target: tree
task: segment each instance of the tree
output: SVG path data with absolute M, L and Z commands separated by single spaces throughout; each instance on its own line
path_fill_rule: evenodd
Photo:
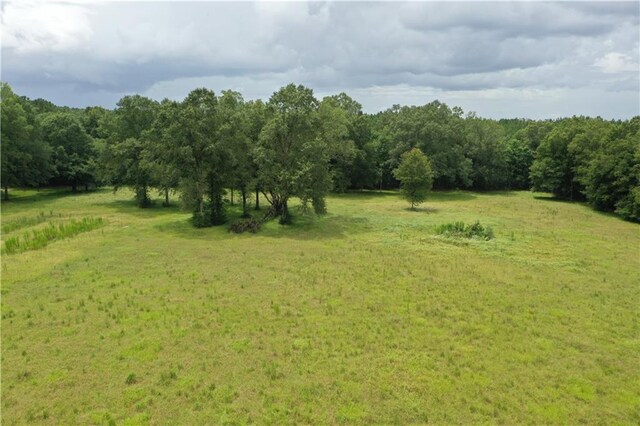
M 101 125 L 107 115 L 112 114 L 112 111 L 98 106 L 93 107 L 88 107 L 84 109 L 81 118 L 81 122 L 88 135 L 95 139 L 105 139 L 108 135 L 104 133 L 105 128 Z
M 353 141 L 356 149 L 352 163 L 349 168 L 347 178 L 350 189 L 374 189 L 379 179 L 379 163 L 381 163 L 378 153 L 376 142 L 373 135 L 371 117 L 364 114 L 359 114 L 353 121 L 350 130 L 350 137 Z M 388 157 L 388 148 L 384 152 Z
M 281 224 L 291 224 L 291 218 L 288 206 L 289 199 L 295 196 L 315 199 L 316 205 L 320 206 L 324 201 L 324 195 L 330 188 L 331 180 L 325 178 L 328 174 L 328 162 L 326 157 L 317 153 L 326 153 L 326 143 L 321 136 L 318 112 L 319 104 L 312 90 L 300 85 L 289 84 L 273 94 L 268 102 L 269 118 L 260 135 L 259 144 L 256 154 L 260 181 L 263 186 L 263 193 L 271 205 L 270 214 L 278 217 Z
M 573 171 L 573 160 L 569 154 L 569 144 L 579 130 L 574 121 L 566 120 L 556 124 L 553 129 L 544 139 L 536 150 L 535 159 L 530 170 L 530 177 L 532 185 L 532 189 L 536 191 L 547 191 L 559 196 L 573 198 L 576 193 L 575 188 L 575 179 Z
M 398 168 L 394 170 L 394 175 L 401 183 L 401 190 L 404 196 L 411 204 L 411 209 L 415 209 L 415 206 L 425 201 L 429 190 L 431 189 L 433 182 L 433 173 L 429 158 L 417 148 L 413 149 L 403 154 Z
M 554 195 L 571 199 L 578 198 L 584 198 L 584 177 L 587 173 L 589 162 L 596 152 L 600 151 L 608 133 L 611 129 L 611 124 L 599 118 L 589 119 L 582 117 L 575 117 L 556 122 L 551 130 L 542 141 L 536 150 L 535 159 L 529 171 L 533 190 L 552 192 Z
M 117 107 L 110 119 L 104 122 L 103 131 L 108 131 L 109 136 L 101 159 L 102 166 L 106 176 L 116 190 L 121 186 L 128 186 L 133 189 L 138 206 L 142 208 L 148 207 L 151 203 L 148 193 L 150 187 L 154 184 L 152 165 L 148 160 L 147 147 L 148 139 L 146 135 L 153 125 L 158 106 L 157 102 L 139 95 L 124 97 L 117 103 Z
M 42 123 L 43 140 L 53 148 L 52 161 L 55 170 L 53 183 L 70 185 L 74 193 L 79 185 L 87 185 L 95 181 L 93 160 L 95 156 L 93 141 L 83 128 L 77 116 L 69 112 L 56 112 L 45 114 Z
M 495 121 L 478 118 L 474 113 L 470 113 L 465 120 L 466 130 L 466 140 L 465 155 L 472 160 L 472 168 L 471 177 L 474 189 L 485 190 L 504 188 L 507 182 L 507 155 L 505 146 L 502 142 L 504 134 L 504 130 Z
M 257 150 L 260 134 L 267 120 L 267 106 L 260 100 L 246 102 L 245 106 L 247 115 L 248 125 L 247 133 L 249 145 L 248 151 L 249 162 L 245 164 L 246 170 L 251 172 L 250 186 L 255 190 L 255 210 L 260 210 L 260 191 L 262 186 L 259 179 L 257 159 Z M 245 195 L 243 193 L 243 210 L 246 209 Z
M 424 106 L 398 107 L 392 112 L 389 127 L 393 144 L 391 148 L 391 166 L 396 167 L 403 153 L 413 148 L 418 148 L 429 157 L 432 163 L 434 175 L 434 184 L 440 188 L 470 187 L 473 182 L 472 176 L 473 164 L 465 148 L 465 124 L 462 116 L 463 112 L 459 107 L 450 108 L 444 103 L 435 101 Z
M 321 131 L 328 148 L 331 178 L 333 182 L 333 189 L 338 192 L 344 192 L 351 186 L 350 171 L 358 152 L 354 139 L 358 136 L 357 131 L 358 120 L 362 114 L 362 105 L 344 93 L 336 95 L 325 97 L 320 104 L 318 111 L 320 116 Z
M 213 91 L 203 88 L 192 90 L 178 106 L 173 122 L 168 123 L 166 141 L 175 141 L 167 145 L 171 163 L 180 171 L 180 185 L 182 201 L 193 211 L 193 224 L 198 227 L 204 227 L 226 223 L 226 214 L 222 198 L 225 184 L 229 180 L 231 156 L 228 147 L 220 141 L 218 106 L 218 99 Z
M 51 149 L 41 138 L 37 128 L 30 121 L 35 121 L 24 108 L 21 101 L 13 92 L 8 84 L 1 83 L 0 88 L 1 132 L 1 168 L 2 186 L 4 190 L 3 198 L 8 201 L 9 195 L 8 188 L 18 186 L 35 186 L 46 182 L 51 175 L 52 169 L 50 161 Z
M 149 131 L 145 132 L 146 148 L 144 152 L 144 159 L 149 170 L 154 183 L 164 197 L 163 206 L 170 206 L 169 194 L 173 191 L 176 191 L 179 185 L 181 172 L 175 159 L 176 151 L 179 147 L 180 139 L 173 134 L 171 130 L 178 119 L 179 109 L 179 103 L 164 98 L 158 107 L 156 117 Z
M 640 117 L 636 117 L 628 122 L 615 126 L 598 149 L 591 156 L 586 166 L 581 167 L 578 179 L 584 186 L 584 192 L 588 202 L 597 210 L 614 211 L 627 220 L 640 221 Z
M 243 217 L 249 217 L 247 202 L 247 198 L 251 185 L 255 178 L 255 168 L 253 160 L 253 146 L 251 136 L 256 134 L 251 127 L 252 111 L 253 105 L 246 104 L 240 93 L 228 90 L 223 92 L 218 101 L 218 110 L 220 125 L 218 130 L 220 142 L 230 154 L 230 169 L 229 182 L 233 196 L 234 187 L 240 190 L 242 201 Z

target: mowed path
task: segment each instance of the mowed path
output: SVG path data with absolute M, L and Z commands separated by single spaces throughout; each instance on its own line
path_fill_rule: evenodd
M 541 194 L 522 192 L 481 193 L 437 192 L 417 211 L 411 211 L 395 192 L 332 195 L 328 200 L 329 215 L 319 219 L 299 214 L 295 226 L 284 228 L 272 221 L 258 234 L 231 235 L 226 228 L 192 229 L 188 214 L 175 207 L 138 210 L 130 200 L 131 193 L 103 191 L 74 196 L 53 192 L 25 192 L 2 206 L 2 226 L 45 213 L 46 221 L 4 234 L 3 239 L 55 222 L 100 216 L 106 225 L 33 251 L 2 256 L 2 422 L 7 425 L 34 422 L 56 424 L 257 424 L 556 423 L 610 423 L 633 424 L 640 422 L 639 312 L 640 290 L 640 227 L 580 204 L 554 201 Z M 492 226 L 497 238 L 487 242 L 449 240 L 435 236 L 436 225 L 460 220 Z

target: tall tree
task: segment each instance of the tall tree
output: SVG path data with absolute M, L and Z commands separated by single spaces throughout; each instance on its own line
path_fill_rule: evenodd
M 56 112 L 45 114 L 42 120 L 42 130 L 44 141 L 52 147 L 53 151 L 52 158 L 55 171 L 53 182 L 57 184 L 63 184 L 71 186 L 73 192 L 77 191 L 78 186 L 93 183 L 95 179 L 93 167 L 94 163 L 95 150 L 92 139 L 86 132 L 75 114 L 68 112 Z
M 35 121 L 25 110 L 20 99 L 14 93 L 8 84 L 0 83 L 0 106 L 1 122 L 0 126 L 1 136 L 1 169 L 2 185 L 4 189 L 3 198 L 8 201 L 9 195 L 8 188 L 19 186 L 35 186 L 46 182 L 51 175 L 52 167 L 50 162 L 51 150 L 50 146 L 43 141 L 35 125 L 29 122 Z
M 345 93 L 326 97 L 320 102 L 319 113 L 322 136 L 327 144 L 330 164 L 331 179 L 333 180 L 333 190 L 343 192 L 351 186 L 350 171 L 358 153 L 358 149 L 353 139 L 358 136 L 356 127 L 362 112 L 362 106 Z
M 371 117 L 364 114 L 359 114 L 353 120 L 350 130 L 350 137 L 354 142 L 356 149 L 353 161 L 348 171 L 348 181 L 351 189 L 374 189 L 380 178 L 379 173 L 379 165 L 383 160 L 379 158 L 379 154 L 373 132 Z M 389 149 L 384 149 L 383 151 L 387 156 Z
M 171 192 L 175 192 L 178 188 L 181 175 L 179 164 L 175 161 L 179 147 L 180 139 L 176 133 L 174 128 L 179 118 L 179 103 L 164 98 L 158 107 L 156 118 L 153 123 L 150 130 L 145 133 L 146 148 L 143 154 L 145 162 L 149 169 L 153 181 L 156 186 L 164 197 L 163 206 L 170 206 L 170 201 L 169 196 Z
M 179 140 L 173 160 L 181 172 L 180 180 L 183 200 L 193 212 L 193 222 L 195 226 L 202 227 L 222 224 L 226 222 L 226 213 L 223 202 L 223 196 L 224 186 L 228 181 L 231 157 L 227 146 L 220 141 L 218 107 L 218 100 L 213 91 L 203 88 L 192 90 L 180 105 L 177 118 L 169 130 L 171 136 Z
M 229 183 L 232 193 L 235 188 L 240 190 L 242 200 L 243 216 L 248 218 L 247 197 L 254 179 L 255 171 L 253 160 L 253 145 L 251 141 L 251 124 L 250 106 L 246 104 L 240 93 L 228 90 L 223 92 L 218 100 L 218 112 L 220 123 L 218 136 L 221 143 L 230 154 L 230 166 Z
M 503 128 L 493 120 L 484 119 L 478 118 L 473 112 L 465 118 L 466 132 L 466 141 L 465 154 L 472 162 L 472 166 L 471 177 L 474 189 L 485 190 L 504 188 L 507 182 L 507 154 L 505 145 L 503 144 L 504 132 Z
M 575 120 L 563 120 L 555 125 L 552 131 L 546 136 L 537 149 L 534 162 L 531 167 L 530 172 L 530 177 L 533 189 L 537 191 L 547 191 L 559 196 L 573 198 L 577 193 L 575 186 L 575 177 L 573 171 L 574 163 L 569 154 L 569 144 L 573 138 L 580 130 Z
M 597 210 L 614 211 L 628 220 L 640 221 L 640 117 L 636 117 L 628 122 L 615 125 L 597 149 L 592 152 L 586 164 L 579 168 L 578 179 L 584 187 L 584 192 L 588 202 Z
M 323 145 L 327 143 L 321 138 L 318 110 L 319 104 L 311 89 L 291 84 L 274 93 L 267 104 L 270 116 L 261 133 L 257 154 L 260 182 L 264 185 L 263 192 L 271 205 L 271 214 L 280 217 L 280 224 L 292 223 L 288 205 L 290 197 L 311 197 L 318 206 L 324 202 L 324 193 L 330 189 L 330 179 L 323 179 L 317 183 L 312 177 L 328 174 L 328 162 L 325 156 L 318 157 L 318 152 L 326 152 Z M 311 181 L 318 184 L 311 187 Z
M 101 160 L 106 176 L 117 191 L 120 186 L 128 186 L 133 189 L 138 206 L 143 208 L 150 205 L 149 188 L 154 185 L 152 167 L 148 160 L 146 152 L 148 140 L 146 134 L 152 127 L 158 107 L 158 103 L 148 98 L 138 95 L 124 97 L 117 103 L 117 107 L 110 119 L 104 123 L 103 130 L 109 134 Z
M 268 114 L 266 105 L 260 100 L 250 101 L 245 105 L 248 119 L 248 128 L 247 132 L 249 145 L 248 153 L 249 163 L 245 163 L 245 167 L 249 169 L 251 177 L 249 181 L 255 192 L 255 201 L 254 206 L 255 210 L 260 210 L 260 193 L 262 186 L 259 177 L 257 159 L 257 150 L 260 134 L 267 120 Z M 246 213 L 246 203 L 245 196 L 243 193 L 243 209 Z

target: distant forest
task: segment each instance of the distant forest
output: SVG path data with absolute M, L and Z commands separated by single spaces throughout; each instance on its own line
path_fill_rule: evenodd
M 60 107 L 44 99 L 31 99 L 15 94 L 7 83 L 1 86 L 1 172 L 4 200 L 10 199 L 10 187 L 69 186 L 74 192 L 102 186 L 132 187 L 139 207 L 149 206 L 151 194 L 158 192 L 167 204 L 175 193 L 192 212 L 194 226 L 208 226 L 225 223 L 225 197 L 233 190 L 248 216 L 249 209 L 259 208 L 259 193 L 266 198 L 270 215 L 287 224 L 290 220 L 288 201 L 295 196 L 319 214 L 324 213 L 327 193 L 359 189 L 394 189 L 400 186 L 393 173 L 404 153 L 416 147 L 429 158 L 433 172 L 433 189 L 508 190 L 531 190 L 549 192 L 560 198 L 586 201 L 595 209 L 614 212 L 627 220 L 640 221 L 640 116 L 628 120 L 576 117 L 551 120 L 508 119 L 490 120 L 437 101 L 421 106 L 394 106 L 377 114 L 364 114 L 359 103 L 344 93 L 318 100 L 309 88 L 291 84 L 276 91 L 268 101 L 245 101 L 240 93 L 228 90 L 217 94 L 205 88 L 195 89 L 181 102 L 166 99 L 160 102 L 138 95 L 124 96 L 113 110 L 97 107 L 78 108 Z

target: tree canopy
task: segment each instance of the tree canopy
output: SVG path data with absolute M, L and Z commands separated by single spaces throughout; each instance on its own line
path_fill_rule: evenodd
M 100 107 L 75 108 L 59 107 L 44 99 L 33 100 L 16 95 L 7 84 L 2 84 L 2 183 L 5 199 L 12 187 L 48 185 L 69 185 L 73 190 L 106 184 L 131 187 L 141 208 L 150 205 L 153 191 L 159 191 L 168 205 L 170 193 L 179 193 L 183 205 L 192 211 L 194 226 L 208 226 L 226 223 L 226 205 L 233 202 L 234 192 L 240 194 L 243 216 L 249 217 L 251 203 L 257 211 L 262 193 L 270 204 L 265 217 L 278 217 L 281 223 L 291 223 L 292 217 L 289 207 L 290 198 L 299 198 L 303 207 L 322 215 L 327 211 L 326 194 L 354 189 L 409 189 L 411 180 L 404 172 L 404 161 L 414 161 L 421 188 L 448 189 L 452 188 L 482 190 L 514 189 L 550 192 L 557 197 L 586 201 L 596 209 L 615 212 L 626 219 L 640 221 L 640 117 L 622 121 L 575 117 L 554 120 L 486 119 L 436 101 L 419 106 L 395 106 L 374 114 L 363 113 L 361 104 L 344 93 L 317 99 L 310 88 L 291 84 L 277 90 L 266 103 L 259 100 L 245 100 L 240 92 L 229 90 L 217 94 L 206 88 L 193 89 L 182 101 L 164 100 L 160 102 L 138 95 L 123 97 L 113 110 Z M 419 152 L 429 160 L 422 162 Z M 420 199 L 418 190 L 414 203 Z

